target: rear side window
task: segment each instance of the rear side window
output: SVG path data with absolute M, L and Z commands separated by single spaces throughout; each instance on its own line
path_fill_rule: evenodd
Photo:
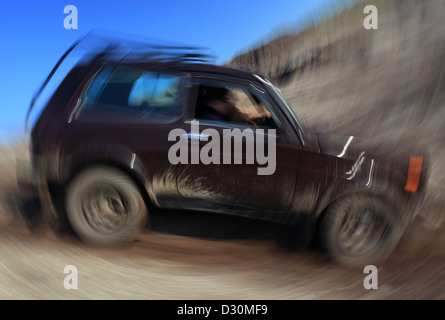
M 182 113 L 183 92 L 182 88 L 183 78 L 177 75 L 156 72 L 144 69 L 119 66 L 115 67 L 109 66 L 101 70 L 90 83 L 82 99 L 82 104 L 76 117 L 77 121 L 93 123 L 153 122 L 166 121 L 172 121 L 178 119 Z

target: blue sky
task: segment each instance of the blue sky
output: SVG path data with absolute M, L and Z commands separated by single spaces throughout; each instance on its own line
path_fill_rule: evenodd
M 284 29 L 304 25 L 310 18 L 318 15 L 339 0 L 227 0 L 223 1 L 201 0 L 156 0 L 114 0 L 104 1 L 42 0 L 38 1 L 10 0 L 0 0 L 0 7 L 0 71 L 0 143 L 23 132 L 24 119 L 32 97 L 60 57 L 73 42 L 90 31 L 97 29 L 211 48 L 217 59 L 217 63 L 227 62 L 238 54 L 267 40 Z M 63 23 L 67 15 L 63 11 L 66 5 L 75 5 L 78 10 L 78 30 L 65 30 Z

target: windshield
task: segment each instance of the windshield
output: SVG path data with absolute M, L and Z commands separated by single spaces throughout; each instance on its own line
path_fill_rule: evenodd
M 287 109 L 292 118 L 292 119 L 299 128 L 305 133 L 307 133 L 307 130 L 305 125 L 296 115 L 284 97 L 280 90 L 268 79 L 263 77 L 256 74 L 254 76 L 259 80 L 272 88 L 275 93 L 279 98 L 283 104 Z
M 292 109 L 287 102 L 282 93 L 278 88 L 273 85 L 274 84 L 269 83 L 270 86 L 274 91 L 280 99 L 281 101 L 285 106 L 291 115 L 293 119 L 303 132 L 306 132 L 306 128 L 304 124 L 296 115 Z

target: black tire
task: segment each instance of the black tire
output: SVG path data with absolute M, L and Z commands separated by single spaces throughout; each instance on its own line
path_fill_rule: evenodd
M 71 225 L 80 238 L 90 243 L 101 245 L 118 245 L 130 242 L 139 234 L 147 219 L 147 210 L 139 189 L 132 179 L 126 173 L 111 167 L 99 166 L 85 169 L 75 176 L 68 186 L 65 198 L 67 216 Z
M 327 208 L 324 215 L 321 218 L 318 231 L 319 240 L 322 247 L 333 259 L 343 264 L 352 265 L 366 265 L 381 262 L 388 257 L 398 243 L 402 235 L 403 229 L 394 206 L 375 196 L 365 194 L 346 197 L 336 201 Z

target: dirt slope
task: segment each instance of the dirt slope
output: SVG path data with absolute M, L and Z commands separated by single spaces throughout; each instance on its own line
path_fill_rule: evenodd
M 443 127 L 445 120 L 445 40 L 445 28 L 442 15 L 445 9 L 445 2 L 440 0 L 393 0 L 389 1 L 364 1 L 319 24 L 300 33 L 284 35 L 258 48 L 235 58 L 230 65 L 258 71 L 268 75 L 279 84 L 296 113 L 306 120 L 308 124 L 349 135 L 363 136 L 381 141 L 397 143 L 401 138 L 428 146 L 433 156 L 432 180 L 430 186 L 429 200 L 434 200 L 434 206 L 441 206 L 444 190 L 442 186 L 445 179 L 445 166 L 443 160 L 445 153 L 445 138 Z M 367 3 L 377 5 L 379 16 L 378 30 L 366 30 L 363 26 L 363 8 Z

